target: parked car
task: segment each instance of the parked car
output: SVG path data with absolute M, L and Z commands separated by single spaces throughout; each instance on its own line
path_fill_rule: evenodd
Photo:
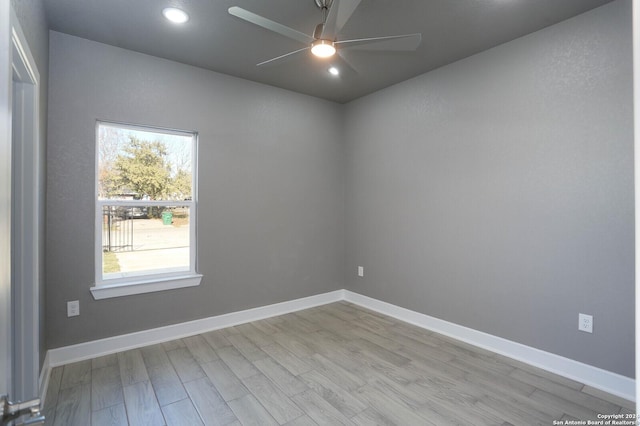
M 147 218 L 148 214 L 147 207 L 133 207 L 129 209 L 129 217 L 133 219 L 134 218 Z

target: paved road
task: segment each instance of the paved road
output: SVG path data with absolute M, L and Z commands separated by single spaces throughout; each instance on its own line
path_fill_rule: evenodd
M 160 268 L 189 267 L 189 226 L 186 224 L 182 226 L 164 225 L 161 219 L 133 219 L 133 251 L 124 251 L 115 253 L 121 268 L 121 272 L 131 272 L 148 270 Z

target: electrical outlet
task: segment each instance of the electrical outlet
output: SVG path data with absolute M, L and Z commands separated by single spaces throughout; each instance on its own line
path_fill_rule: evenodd
M 69 317 L 78 316 L 80 315 L 79 306 L 79 301 L 77 300 L 75 301 L 68 301 L 67 304 L 67 316 Z
M 585 332 L 589 333 L 593 333 L 593 317 L 594 316 L 585 314 L 579 313 L 579 322 L 578 329 Z
M 358 266 L 358 276 L 360 277 L 364 277 L 364 268 L 362 266 Z

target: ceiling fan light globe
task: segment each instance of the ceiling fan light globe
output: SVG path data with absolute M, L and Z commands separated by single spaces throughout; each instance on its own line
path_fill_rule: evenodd
M 327 40 L 317 40 L 312 43 L 311 52 L 316 56 L 322 58 L 327 58 L 332 56 L 336 53 L 336 49 L 331 41 Z

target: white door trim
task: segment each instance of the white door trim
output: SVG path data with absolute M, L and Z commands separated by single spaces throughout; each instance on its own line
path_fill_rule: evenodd
M 640 82 L 639 78 L 640 72 L 640 5 L 638 0 L 634 0 L 632 4 L 633 50 L 633 54 L 634 118 L 634 148 L 635 192 L 635 302 L 635 316 L 636 320 L 635 324 L 636 348 L 635 354 L 636 360 L 636 378 L 640 378 L 640 250 L 639 246 L 640 238 Z M 640 396 L 640 380 L 636 380 L 636 395 Z M 640 397 L 636 398 L 636 412 L 640 413 Z
M 12 75 L 10 61 L 11 56 L 10 27 L 10 2 L 0 2 L 0 395 L 12 392 L 11 359 L 11 238 L 11 109 Z
M 41 159 L 39 135 L 39 90 L 40 78 L 37 67 L 15 13 L 11 8 L 10 16 L 11 34 L 11 81 L 12 85 L 11 98 L 12 176 L 12 257 L 13 303 L 13 375 L 14 388 L 12 398 L 26 400 L 39 394 L 38 378 L 39 366 L 39 328 L 40 236 L 41 186 L 40 181 Z

